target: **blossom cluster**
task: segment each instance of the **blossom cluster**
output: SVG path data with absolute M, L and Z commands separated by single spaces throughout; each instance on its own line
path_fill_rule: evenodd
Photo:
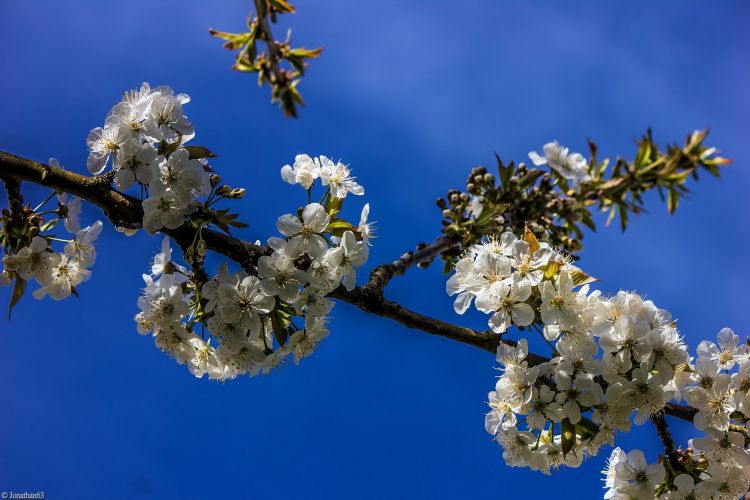
M 230 273 L 225 262 L 214 277 L 202 283 L 187 269 L 173 260 L 167 237 L 160 252 L 155 258 L 150 274 L 144 275 L 146 286 L 139 302 L 140 311 L 135 318 L 140 334 L 152 334 L 157 346 L 189 369 L 197 378 L 205 375 L 214 380 L 226 380 L 245 374 L 267 373 L 291 356 L 296 363 L 311 354 L 328 334 L 327 322 L 333 303 L 325 296 L 341 285 L 350 291 L 356 284 L 356 269 L 367 261 L 372 227 L 368 222 L 369 204 L 363 208 L 359 225 L 355 227 L 339 216 L 347 194 L 364 194 L 364 189 L 354 180 L 347 166 L 321 157 L 314 159 L 306 155 L 298 155 L 293 166 L 285 166 L 281 172 L 283 179 L 293 184 L 299 184 L 308 191 L 308 201 L 317 178 L 325 188 L 321 203 L 308 203 L 293 214 L 278 217 L 277 227 L 282 236 L 269 238 L 270 255 L 261 256 L 253 268 Z M 298 316 L 303 324 L 298 327 L 293 320 Z
M 592 279 L 528 231 L 521 240 L 509 232 L 474 246 L 458 261 L 445 289 L 455 297 L 454 310 L 463 314 L 473 303 L 478 310 L 490 314 L 489 328 L 502 335 L 512 326 L 538 334 L 552 350 L 549 362 L 529 362 L 527 338 L 499 344 L 497 358 L 503 370 L 489 398 L 490 410 L 485 419 L 486 429 L 502 445 L 505 462 L 511 466 L 525 466 L 546 473 L 560 466 L 578 467 L 586 456 L 594 456 L 603 445 L 613 444 L 616 433 L 630 430 L 632 420 L 638 425 L 663 412 L 667 402 L 685 400 L 697 410 L 694 422 L 708 437 L 693 440 L 682 466 L 704 492 L 727 481 L 740 489 L 750 484 L 750 475 L 742 467 L 750 463 L 745 444 L 750 406 L 750 365 L 748 349 L 729 328 L 719 333 L 718 345 L 702 341 L 694 364 L 669 312 L 634 293 L 621 291 L 610 298 L 588 288 Z M 667 473 L 661 463 L 648 466 L 637 453 L 624 460 L 610 490 L 612 498 L 683 498 L 674 493 L 685 478 L 675 483 L 675 466 Z M 739 373 L 727 373 L 735 366 Z
M 57 207 L 53 210 L 41 210 L 53 198 L 54 192 L 33 210 L 27 207 L 25 217 L 25 227 L 12 243 L 9 237 L 2 262 L 4 268 L 0 275 L 0 285 L 9 285 L 15 281 L 16 290 L 23 292 L 28 282 L 34 281 L 40 286 L 33 293 L 34 298 L 41 299 L 48 295 L 55 300 L 62 300 L 72 295 L 77 295 L 77 286 L 88 280 L 91 274 L 90 267 L 95 263 L 96 257 L 95 241 L 103 229 L 102 221 L 97 221 L 89 226 L 81 228 L 79 218 L 81 210 L 81 199 L 63 194 L 56 195 Z M 61 222 L 71 239 L 62 238 L 54 231 Z M 59 162 L 52 157 L 49 164 L 59 167 Z M 55 250 L 53 244 L 62 244 L 62 251 Z
M 196 209 L 198 197 L 211 194 L 210 169 L 207 164 L 205 149 L 184 146 L 195 136 L 194 126 L 183 113 L 183 106 L 191 100 L 187 94 L 175 94 L 171 87 L 161 86 L 152 89 L 148 83 L 144 83 L 139 89 L 126 92 L 121 101 L 114 105 L 106 116 L 104 126 L 91 129 L 87 139 L 89 154 L 86 165 L 92 174 L 101 174 L 111 162 L 115 185 L 125 191 L 137 182 L 147 195 L 143 201 L 143 227 L 152 234 L 162 228 L 173 229 L 183 224 L 185 217 Z
M 686 400 L 696 411 L 693 421 L 696 428 L 704 433 L 704 437 L 690 439 L 687 450 L 679 452 L 676 465 L 685 469 L 675 471 L 672 465 L 668 475 L 661 463 L 646 465 L 641 450 L 634 450 L 627 454 L 618 448 L 614 450 L 605 469 L 607 493 L 605 498 L 627 498 L 635 492 L 646 491 L 652 496 L 656 485 L 656 497 L 665 499 L 706 498 L 735 499 L 744 495 L 750 487 L 750 454 L 747 448 L 750 425 L 750 349 L 747 344 L 740 344 L 738 336 L 727 327 L 717 334 L 717 343 L 702 340 L 697 347 L 697 358 L 675 374 L 673 381 L 673 399 L 677 401 Z M 648 485 L 643 484 L 643 471 L 652 472 Z

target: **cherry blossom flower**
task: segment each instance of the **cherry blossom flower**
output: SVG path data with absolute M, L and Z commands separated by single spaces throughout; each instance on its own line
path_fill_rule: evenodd
M 326 250 L 328 246 L 326 241 L 321 234 L 329 224 L 330 219 L 323 206 L 317 203 L 311 203 L 304 208 L 300 218 L 291 214 L 281 216 L 277 221 L 277 227 L 280 233 L 290 238 L 285 249 L 291 258 L 295 258 L 305 253 L 313 257 L 320 257 Z
M 34 236 L 29 245 L 22 248 L 15 254 L 10 253 L 3 256 L 3 263 L 6 270 L 11 271 L 27 281 L 35 278 L 39 284 L 45 285 L 51 281 L 54 269 L 59 265 L 62 258 L 61 254 L 49 251 L 47 239 L 39 236 Z
M 52 269 L 51 278 L 33 293 L 34 298 L 39 299 L 43 298 L 47 294 L 55 300 L 61 300 L 66 298 L 72 294 L 76 294 L 76 286 L 89 279 L 91 272 L 85 268 L 78 260 L 63 254 L 60 260 Z
M 543 145 L 544 156 L 540 156 L 537 152 L 533 151 L 529 153 L 529 157 L 536 166 L 547 164 L 551 168 L 560 174 L 562 177 L 571 182 L 574 188 L 583 182 L 589 181 L 590 177 L 586 160 L 580 153 L 569 153 L 568 148 L 565 148 L 556 141 Z
M 320 156 L 320 176 L 323 186 L 328 186 L 332 197 L 341 199 L 345 198 L 348 193 L 355 195 L 364 195 L 364 188 L 358 184 L 352 176 L 347 166 L 340 162 L 334 164 L 331 160 L 324 156 Z
M 287 165 L 283 166 L 281 170 L 281 176 L 284 181 L 290 184 L 299 184 L 305 189 L 310 189 L 315 181 L 320 175 L 320 161 L 305 154 L 296 155 L 293 166 Z
M 90 151 L 87 161 L 87 168 L 93 174 L 99 174 L 105 169 L 110 156 L 114 155 L 116 167 L 118 166 L 116 153 L 131 137 L 129 130 L 123 126 L 115 124 L 109 124 L 104 127 L 97 127 L 91 130 L 87 139 L 87 145 Z
M 739 361 L 743 359 L 747 359 L 750 354 L 747 344 L 739 345 L 739 338 L 730 328 L 723 328 L 717 335 L 717 339 L 718 345 L 706 340 L 700 342 L 697 348 L 697 352 L 699 356 L 711 359 L 718 363 L 720 369 L 729 370 Z

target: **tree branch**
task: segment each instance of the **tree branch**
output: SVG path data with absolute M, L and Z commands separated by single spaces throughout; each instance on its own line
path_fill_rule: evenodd
M 9 177 L 4 177 L 0 176 L 0 180 L 4 181 L 9 207 L 11 214 L 17 215 L 21 213 L 23 206 L 23 198 L 21 192 L 21 183 L 19 180 Z
M 668 403 L 664 409 L 665 414 L 691 422 L 692 422 L 694 417 L 698 410 L 694 408 L 689 406 L 681 405 L 674 403 Z
M 459 238 L 444 236 L 439 238 L 431 244 L 427 245 L 420 245 L 416 251 L 408 251 L 399 258 L 388 264 L 384 264 L 377 267 L 371 272 L 368 284 L 376 290 L 382 292 L 385 287 L 394 277 L 403 275 L 410 267 L 432 261 L 436 257 L 443 252 L 447 250 L 456 248 L 462 246 Z
M 375 267 L 367 284 L 349 291 L 340 287 L 329 295 L 334 298 L 347 302 L 368 313 L 393 320 L 407 327 L 467 344 L 494 354 L 500 342 L 515 347 L 515 342 L 489 332 L 483 332 L 459 326 L 418 313 L 385 298 L 383 290 L 393 277 L 401 275 L 412 266 L 430 261 L 445 251 L 460 248 L 461 243 L 450 237 L 441 237 L 433 243 L 417 250 L 408 252 L 393 262 Z M 143 216 L 140 200 L 118 191 L 111 186 L 111 175 L 89 177 L 0 151 L 0 178 L 13 189 L 14 182 L 28 181 L 74 195 L 99 207 L 114 226 L 140 229 Z M 202 235 L 208 249 L 239 263 L 245 270 L 252 271 L 261 255 L 269 255 L 272 251 L 269 247 L 253 244 L 219 232 L 203 228 Z M 171 237 L 183 248 L 190 245 L 195 230 L 187 223 L 176 229 L 159 231 Z M 676 404 L 668 404 L 664 410 L 665 414 L 691 422 L 697 409 Z M 533 365 L 545 362 L 550 359 L 531 353 L 525 358 Z
M 369 283 L 348 292 L 341 287 L 332 293 L 332 297 L 350 303 L 366 312 L 391 319 L 408 327 L 478 347 L 494 354 L 501 338 L 497 335 L 465 328 L 417 313 L 385 298 L 381 290 L 393 276 L 403 274 L 409 267 L 432 259 L 442 251 L 458 244 L 449 238 L 444 237 L 416 252 L 409 252 L 396 261 L 377 267 Z M 99 207 L 114 225 L 131 228 L 140 228 L 143 216 L 140 200 L 115 190 L 103 176 L 88 177 L 0 151 L 0 178 L 28 181 L 75 195 Z M 210 229 L 202 229 L 202 235 L 208 249 L 239 263 L 245 270 L 252 271 L 259 257 L 273 252 L 269 247 L 252 244 Z M 184 249 L 193 239 L 194 229 L 187 223 L 175 230 L 163 229 L 162 233 L 171 237 Z M 529 360 L 540 364 L 546 358 L 529 354 Z M 506 344 L 515 345 L 513 341 L 503 340 Z
M 675 451 L 675 445 L 666 421 L 663 414 L 651 415 L 651 420 L 654 424 L 658 435 L 664 446 L 665 454 L 669 458 Z

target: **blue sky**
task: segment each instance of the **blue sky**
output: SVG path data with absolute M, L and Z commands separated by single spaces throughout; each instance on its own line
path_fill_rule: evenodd
M 365 188 L 380 230 L 368 266 L 391 259 L 438 234 L 440 214 L 433 201 L 452 187 L 460 187 L 471 167 L 492 162 L 494 152 L 517 161 L 553 138 L 582 151 L 587 137 L 597 140 L 603 153 L 631 156 L 634 140 L 650 125 L 660 143 L 681 141 L 689 130 L 711 126 L 711 142 L 736 161 L 720 181 L 705 178 L 672 218 L 655 197 L 649 198 L 647 215 L 635 219 L 626 235 L 613 227 L 586 236 L 582 265 L 606 291 L 637 290 L 672 312 L 691 346 L 728 325 L 745 337 L 750 329 L 745 281 L 750 275 L 747 223 L 749 77 L 748 4 L 741 2 L 471 2 L 299 0 L 298 14 L 289 20 L 297 43 L 326 48 L 300 87 L 308 103 L 298 121 L 285 120 L 250 76 L 231 72 L 232 57 L 207 35 L 207 27 L 240 31 L 250 2 L 144 1 L 123 2 L 4 0 L 0 9 L 3 76 L 0 80 L 0 149 L 43 161 L 52 155 L 72 170 L 85 171 L 85 138 L 123 91 L 145 82 L 170 85 L 194 98 L 185 110 L 197 127 L 196 141 L 221 155 L 213 164 L 229 184 L 247 187 L 248 196 L 238 205 L 250 227 L 243 235 L 253 240 L 275 235 L 275 218 L 304 202 L 297 191 L 281 182 L 277 170 L 297 153 L 326 154 L 349 162 Z M 143 234 L 127 239 L 109 229 L 100 238 L 100 257 L 79 299 L 56 303 L 24 298 L 10 324 L 1 321 L 0 378 L 0 490 L 45 491 L 49 498 L 304 498 L 526 498 L 555 488 L 557 498 L 597 498 L 602 494 L 599 472 L 608 450 L 578 468 L 547 476 L 503 466 L 501 452 L 483 430 L 486 393 L 494 385 L 494 362 L 486 353 L 367 316 L 346 304 L 336 305 L 331 335 L 309 360 L 268 377 L 220 384 L 195 379 L 136 333 L 132 321 L 143 273 L 160 244 Z M 387 294 L 417 310 L 479 328 L 482 316 L 455 317 L 443 292 L 445 278 L 436 266 L 427 271 L 415 270 L 392 284 Z M 624 447 L 642 447 L 653 460 L 658 450 L 654 429 L 648 424 L 621 438 Z M 682 443 L 689 437 L 687 425 L 673 427 Z M 86 222 L 101 216 L 92 207 L 83 214 Z M 42 191 L 27 189 L 28 200 L 42 199 Z

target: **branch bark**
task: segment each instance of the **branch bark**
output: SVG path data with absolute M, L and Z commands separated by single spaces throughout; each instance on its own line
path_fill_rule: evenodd
M 408 251 L 399 258 L 388 264 L 384 264 L 377 267 L 371 272 L 368 284 L 377 290 L 382 292 L 387 285 L 394 277 L 403 275 L 410 267 L 431 261 L 445 251 L 462 245 L 460 239 L 451 237 L 444 236 L 439 238 L 431 244 L 421 246 L 415 251 Z
M 651 420 L 655 426 L 659 437 L 664 447 L 665 453 L 669 458 L 675 451 L 675 447 L 673 439 L 663 414 L 656 415 L 652 415 Z

